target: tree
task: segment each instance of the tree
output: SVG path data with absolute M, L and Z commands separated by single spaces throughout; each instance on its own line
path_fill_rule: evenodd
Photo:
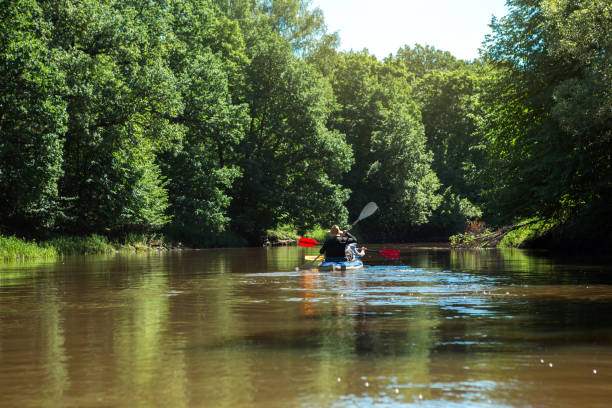
M 41 9 L 35 0 L 2 1 L 0 8 L 0 208 L 0 229 L 10 233 L 30 234 L 34 231 L 54 227 L 58 218 L 61 214 L 58 189 L 58 182 L 62 176 L 62 162 L 63 135 L 66 129 L 66 104 L 62 98 L 64 91 L 65 78 L 59 65 L 59 55 L 49 47 L 52 26 L 46 21 Z
M 564 223 L 590 214 L 591 219 L 611 220 L 608 204 L 612 193 L 610 113 L 610 26 L 612 22 L 611 5 L 606 2 L 573 0 L 561 1 L 514 0 L 509 2 L 511 13 L 501 20 L 492 22 L 493 34 L 486 43 L 485 58 L 500 68 L 501 75 L 492 88 L 487 101 L 490 106 L 481 129 L 488 147 L 488 173 L 487 184 L 491 210 L 501 215 L 525 217 L 534 216 L 549 217 Z
M 439 198 L 435 193 L 439 185 L 437 177 L 430 167 L 432 156 L 426 147 L 419 106 L 405 73 L 384 65 L 365 52 L 359 53 L 339 54 L 331 79 L 338 106 L 330 119 L 330 126 L 345 134 L 355 153 L 355 164 L 344 178 L 343 184 L 353 190 L 349 207 L 352 216 L 356 217 L 364 203 L 375 200 L 385 211 L 376 218 L 382 231 L 367 236 L 377 239 L 393 236 L 398 237 L 407 229 L 425 223 L 439 203 Z
M 216 12 L 206 1 L 191 0 L 174 3 L 172 28 L 177 40 L 168 56 L 171 68 L 178 81 L 178 92 L 186 108 L 173 120 L 185 129 L 184 138 L 175 140 L 173 147 L 159 156 L 164 175 L 169 179 L 168 189 L 171 206 L 169 211 L 173 218 L 172 228 L 184 237 L 188 232 L 192 239 L 205 240 L 216 233 L 224 231 L 230 220 L 228 213 L 234 180 L 243 173 L 237 164 L 238 156 L 236 150 L 243 137 L 248 118 L 246 105 L 233 104 L 230 88 L 238 89 L 242 84 L 243 71 L 248 61 L 239 29 L 224 16 Z
M 235 230 L 246 232 L 254 242 L 265 229 L 274 227 L 280 222 L 294 225 L 302 230 L 317 224 L 347 219 L 343 204 L 348 198 L 348 191 L 340 185 L 341 176 L 352 164 L 352 154 L 342 134 L 327 129 L 325 125 L 329 112 L 331 94 L 322 79 L 313 68 L 293 55 L 289 43 L 262 26 L 255 39 L 248 39 L 251 63 L 247 70 L 245 100 L 249 107 L 250 123 L 238 150 L 241 156 L 238 163 L 244 174 L 237 182 L 236 196 L 232 202 L 232 223 Z
M 437 49 L 432 46 L 423 46 L 418 43 L 412 48 L 405 46 L 399 49 L 394 57 L 390 58 L 387 62 L 391 63 L 395 61 L 401 64 L 409 72 L 413 73 L 419 78 L 434 70 L 439 71 L 452 71 L 466 64 L 465 62 L 456 59 L 450 52 Z
M 157 152 L 182 135 L 183 129 L 170 121 L 183 109 L 177 90 L 176 79 L 163 60 L 172 35 L 168 23 L 168 9 L 164 5 L 146 4 L 136 1 L 83 1 L 63 0 L 44 4 L 46 18 L 53 23 L 53 37 L 49 45 L 61 55 L 61 66 L 66 78 L 67 90 L 64 98 L 68 115 L 67 130 L 64 137 L 64 175 L 60 183 L 60 194 L 70 200 L 65 212 L 71 218 L 66 226 L 67 230 L 78 233 L 141 230 L 159 226 L 169 221 L 164 211 L 168 206 L 164 183 L 155 160 Z

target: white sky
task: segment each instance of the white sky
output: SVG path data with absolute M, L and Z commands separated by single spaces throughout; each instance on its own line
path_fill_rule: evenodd
M 490 33 L 489 24 L 493 15 L 499 18 L 507 14 L 508 10 L 505 6 L 505 0 L 312 0 L 312 7 L 319 7 L 324 13 L 328 31 L 333 32 L 338 31 L 341 41 L 341 50 L 352 50 L 359 51 L 366 48 L 379 59 L 383 59 L 405 45 L 412 47 L 417 44 L 433 46 L 437 49 L 450 52 L 457 58 L 471 60 L 478 57 L 478 50 L 486 34 Z

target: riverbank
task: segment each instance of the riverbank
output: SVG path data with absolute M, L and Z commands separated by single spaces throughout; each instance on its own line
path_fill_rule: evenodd
M 93 234 L 88 236 L 62 236 L 40 241 L 21 238 L 13 236 L 0 236 L 0 261 L 25 261 L 57 258 L 70 255 L 98 255 L 123 251 L 132 252 L 161 251 L 177 249 L 218 247 L 239 247 L 246 246 L 246 241 L 236 239 L 216 240 L 209 237 L 205 240 L 190 240 L 188 236 L 185 244 L 175 237 L 170 238 L 161 234 L 150 235 L 144 234 L 129 234 L 120 240 L 111 240 L 103 235 Z M 297 245 L 300 236 L 292 227 L 282 226 L 276 229 L 268 230 L 262 240 L 264 246 L 276 246 Z M 305 235 L 321 242 L 325 240 L 327 231 L 318 227 L 308 231 Z
M 23 261 L 45 259 L 53 259 L 64 256 L 73 255 L 97 255 L 122 251 L 133 252 L 156 250 L 165 250 L 182 247 L 178 245 L 169 245 L 162 240 L 140 235 L 128 235 L 122 242 L 111 241 L 106 237 L 95 234 L 83 237 L 59 237 L 40 242 L 18 238 L 14 236 L 0 236 L 0 261 Z

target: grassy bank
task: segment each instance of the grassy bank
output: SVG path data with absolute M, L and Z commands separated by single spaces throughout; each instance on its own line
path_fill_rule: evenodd
M 49 246 L 39 244 L 35 242 L 26 242 L 26 241 L 13 236 L 9 237 L 0 236 L 0 260 L 7 261 L 43 259 L 53 259 L 58 256 L 58 252 L 56 248 Z
M 93 235 L 82 237 L 57 237 L 43 242 L 29 241 L 12 236 L 8 237 L 0 236 L 0 261 L 23 261 L 41 259 L 54 259 L 62 256 L 75 255 L 95 255 L 111 253 L 118 251 L 136 251 L 149 249 L 150 245 L 151 239 L 145 235 L 133 234 L 128 235 L 120 242 L 111 242 L 104 236 L 93 234 Z M 155 244 L 162 246 L 159 242 Z
M 12 236 L 8 237 L 0 236 L 0 261 L 20 261 L 42 259 L 53 259 L 64 256 L 75 255 L 95 255 L 111 253 L 118 251 L 145 251 L 154 247 L 166 248 L 171 247 L 186 247 L 201 248 L 224 247 L 243 247 L 249 245 L 245 239 L 231 232 L 215 233 L 183 229 L 179 230 L 165 231 L 165 235 L 152 236 L 144 234 L 129 234 L 118 241 L 110 241 L 107 237 L 95 234 L 83 237 L 67 236 L 56 237 L 42 242 L 30 241 Z M 312 238 L 322 243 L 327 237 L 327 230 L 320 227 L 314 228 L 301 235 L 291 226 L 282 226 L 266 232 L 268 242 L 272 245 L 284 244 L 289 245 L 295 245 L 302 236 Z M 166 242 L 176 243 L 171 245 Z

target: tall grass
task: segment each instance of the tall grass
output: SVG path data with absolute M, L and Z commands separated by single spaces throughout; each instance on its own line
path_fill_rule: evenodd
M 110 243 L 106 237 L 95 234 L 87 237 L 58 237 L 46 242 L 45 244 L 56 249 L 59 254 L 64 255 L 89 255 L 111 253 L 115 251 L 115 247 Z
M 44 245 L 39 245 L 34 242 L 27 242 L 14 236 L 8 237 L 0 236 L 0 260 L 7 261 L 13 261 L 37 259 L 52 259 L 57 257 L 58 253 L 55 248 Z

